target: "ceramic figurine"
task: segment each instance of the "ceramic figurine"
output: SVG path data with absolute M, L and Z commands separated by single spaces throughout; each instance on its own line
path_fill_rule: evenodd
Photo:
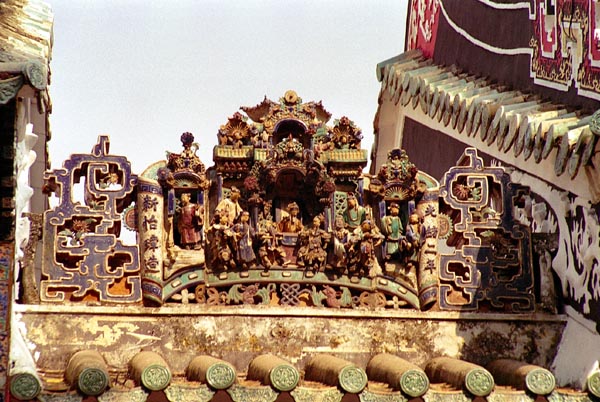
M 229 224 L 227 214 L 224 213 L 215 215 L 214 222 L 210 227 L 209 232 L 211 251 L 211 264 L 218 269 L 236 268 L 236 263 L 233 256 L 231 245 L 234 235 Z
M 318 215 L 313 218 L 312 225 L 302 230 L 299 235 L 299 241 L 300 247 L 298 250 L 298 265 L 305 268 L 308 272 L 321 272 L 324 268 L 327 256 L 326 247 L 330 239 L 330 235 L 325 230 L 321 229 L 321 219 Z
M 356 197 L 353 193 L 349 193 L 347 197 L 347 207 L 345 211 L 343 217 L 346 225 L 349 231 L 353 231 L 360 226 L 362 222 L 366 219 L 366 211 L 363 206 L 359 205 L 358 201 Z
M 201 234 L 203 208 L 191 202 L 190 203 L 191 193 L 183 193 L 181 196 L 181 208 L 178 217 L 178 223 L 177 225 L 180 236 L 180 244 L 186 249 L 200 249 L 202 237 Z
M 278 225 L 279 232 L 298 233 L 303 229 L 303 225 L 301 219 L 298 215 L 300 210 L 298 205 L 295 201 L 288 204 L 286 209 L 289 215 L 288 215 L 281 219 Z
M 255 233 L 249 222 L 249 213 L 245 211 L 240 214 L 240 222 L 234 225 L 232 229 L 234 234 L 236 253 L 236 259 L 239 265 L 240 263 L 244 269 L 255 266 L 256 256 L 253 249 L 253 240 Z
M 402 249 L 403 240 L 405 241 L 403 224 L 399 215 L 400 207 L 396 202 L 392 202 L 388 208 L 389 212 L 382 220 L 382 231 L 386 237 L 386 258 L 388 259 L 395 258 Z
M 235 187 L 232 187 L 229 196 L 221 201 L 220 201 L 215 210 L 216 213 L 223 214 L 227 215 L 227 217 L 229 224 L 234 224 L 242 213 L 242 209 L 239 203 L 239 200 L 241 195 L 239 189 Z
M 268 219 L 262 219 L 259 224 L 259 231 L 258 236 L 260 240 L 260 245 L 258 251 L 258 256 L 261 264 L 268 270 L 274 263 L 282 266 L 289 262 L 286 258 L 286 254 L 279 242 L 276 231 L 276 226 L 272 220 Z

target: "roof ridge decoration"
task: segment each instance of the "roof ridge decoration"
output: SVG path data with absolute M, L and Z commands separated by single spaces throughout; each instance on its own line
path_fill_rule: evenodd
M 3 16 L 0 22 L 0 44 L 0 60 L 4 62 L 22 62 L 30 60 L 37 60 L 47 65 L 50 61 L 53 37 L 52 27 L 53 23 L 53 14 L 51 8 L 46 2 L 38 0 L 4 0 L 0 6 Z
M 304 103 L 294 90 L 288 90 L 276 103 L 270 100 L 265 96 L 264 101 L 254 107 L 244 106 L 240 107 L 254 122 L 263 124 L 266 130 L 270 130 L 274 129 L 273 122 L 281 120 L 287 117 L 292 117 L 303 122 L 308 126 L 314 123 L 327 123 L 332 116 L 323 106 L 321 102 L 310 102 Z
M 436 239 L 437 182 L 419 172 L 400 149 L 391 153 L 388 165 L 367 186 L 362 172 L 367 162 L 366 150 L 359 149 L 363 133 L 346 115 L 326 125 L 331 116 L 319 102 L 305 102 L 293 91 L 287 91 L 277 104 L 267 99 L 248 111 L 258 122 L 236 111 L 217 131 L 218 144 L 214 150 L 214 166 L 207 169 L 197 156 L 193 133 L 181 134 L 182 152 L 167 152 L 167 161 L 157 162 L 139 177 L 131 173 L 127 159 L 109 154 L 108 137 L 102 137 L 89 155 L 73 155 L 62 168 L 46 174 L 47 190 L 57 192 L 61 204 L 46 213 L 44 236 L 45 264 L 40 299 L 43 303 L 95 300 L 102 303 L 130 302 L 151 305 L 194 302 L 213 305 L 278 303 L 296 307 L 309 297 L 311 305 L 350 309 L 356 306 L 428 309 L 437 298 Z M 138 232 L 136 246 L 123 246 L 119 239 L 121 225 Z M 73 200 L 73 187 L 84 177 L 85 198 L 81 201 Z M 91 265 L 100 265 L 107 271 L 100 282 L 93 279 L 97 271 Z M 389 246 L 385 259 L 380 252 L 382 243 Z
M 281 101 L 290 108 L 283 111 L 268 101 L 260 124 L 236 112 L 218 131 L 213 166 L 206 169 L 195 153 L 194 135 L 188 132 L 181 134 L 182 153 L 168 152 L 168 161 L 156 162 L 141 176 L 132 175 L 126 158 L 109 154 L 108 138 L 102 137 L 89 155 L 74 155 L 60 169 L 47 173 L 48 189 L 59 194 L 60 205 L 45 213 L 44 260 L 41 301 L 45 303 L 90 300 L 109 303 L 126 302 L 158 306 L 168 303 L 198 303 L 216 306 L 242 304 L 310 305 L 337 308 L 372 307 L 459 310 L 488 310 L 519 313 L 535 311 L 530 249 L 532 243 L 527 231 L 514 223 L 516 204 L 527 190 L 511 182 L 502 167 L 485 167 L 474 149 L 468 149 L 464 157 L 446 174 L 442 185 L 416 167 L 403 149 L 392 149 L 376 175 L 363 175 L 364 161 L 337 155 L 359 152 L 360 129 L 346 116 L 328 126 L 321 122 L 308 126 L 296 116 L 307 118 L 305 104 L 290 90 Z M 119 239 L 121 225 L 138 232 L 136 246 L 123 246 Z M 492 116 L 501 106 L 487 101 L 478 112 L 467 114 L 472 121 L 475 114 Z M 72 200 L 73 188 L 84 177 L 84 201 Z M 471 124 L 474 134 L 487 132 L 494 125 L 491 116 L 487 129 Z M 446 242 L 445 254 L 438 252 L 438 239 Z M 97 281 L 94 265 L 106 270 Z M 432 91 L 439 89 L 442 81 L 430 81 Z M 524 98 L 520 93 L 512 92 L 505 99 Z M 260 127 L 268 120 L 272 131 Z M 444 113 L 437 108 L 434 118 Z
M 142 295 L 138 246 L 125 245 L 119 238 L 122 209 L 131 203 L 131 197 L 137 185 L 137 176 L 132 174 L 130 165 L 126 158 L 109 154 L 109 138 L 101 135 L 90 154 L 75 154 L 63 164 L 63 168 L 45 172 L 45 191 L 56 193 L 60 204 L 44 213 L 43 252 L 45 263 L 42 268 L 42 280 L 40 286 L 40 301 L 47 302 L 83 301 L 86 297 L 92 297 L 99 302 L 116 303 L 140 302 Z M 74 185 L 84 178 L 84 204 L 76 200 Z
M 531 252 L 531 236 L 528 226 L 516 222 L 515 211 L 522 197 L 528 193 L 528 188 L 510 182 L 509 174 L 501 167 L 486 167 L 474 148 L 467 148 L 455 167 L 450 169 L 444 176 L 440 185 L 440 195 L 443 200 L 440 210 L 442 219 L 447 219 L 447 224 L 441 225 L 449 230 L 439 236 L 444 239 L 450 252 L 442 253 L 440 265 L 440 309 L 458 310 L 464 311 L 480 309 L 480 304 L 489 304 L 492 308 L 513 311 L 535 311 L 534 286 L 534 277 Z
M 392 102 L 407 107 L 410 103 L 413 108 L 419 107 L 430 118 L 461 134 L 471 137 L 478 136 L 489 147 L 495 146 L 501 153 L 508 153 L 512 149 L 514 157 L 520 157 L 526 160 L 533 154 L 536 164 L 550 157 L 554 158 L 554 172 L 557 177 L 567 173 L 572 179 L 579 173 L 580 169 L 590 163 L 599 135 L 590 128 L 591 116 L 578 113 L 569 113 L 564 105 L 547 102 L 535 95 L 512 90 L 487 81 L 484 77 L 469 76 L 454 67 L 435 65 L 419 51 L 412 50 L 399 57 L 379 64 L 378 69 L 383 91 L 387 92 Z

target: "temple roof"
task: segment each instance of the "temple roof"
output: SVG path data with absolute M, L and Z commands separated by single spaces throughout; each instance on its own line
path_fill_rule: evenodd
M 3 89 L 0 98 L 0 103 L 5 103 L 12 99 L 23 83 L 22 76 L 37 90 L 44 91 L 49 83 L 49 67 L 53 38 L 53 14 L 49 4 L 38 0 L 5 0 L 0 3 L 0 61 L 0 85 Z M 49 99 L 45 94 L 44 105 L 49 106 Z
M 5 0 L 0 5 L 2 16 L 0 23 L 0 61 L 7 62 L 24 61 L 35 59 L 45 62 L 51 60 L 53 14 L 49 4 L 38 0 Z
M 425 123 L 443 131 L 451 130 L 456 138 L 508 163 L 523 168 L 527 164 L 538 175 L 551 182 L 555 182 L 557 178 L 571 180 L 585 169 L 589 170 L 599 134 L 597 116 L 559 104 L 547 101 L 535 93 L 522 92 L 490 81 L 483 77 L 468 74 L 453 66 L 436 65 L 432 59 L 425 58 L 419 50 L 412 50 L 378 64 L 377 75 L 382 84 L 382 94 L 386 93 L 394 104 L 408 108 L 409 103 L 416 112 L 422 111 Z M 597 198 L 597 192 L 591 188 L 592 198 Z

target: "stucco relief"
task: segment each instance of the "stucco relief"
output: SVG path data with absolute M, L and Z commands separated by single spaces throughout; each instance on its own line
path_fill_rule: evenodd
M 522 172 L 514 171 L 512 175 L 512 180 L 525 184 L 544 201 L 531 202 L 528 220 L 534 232 L 557 233 L 558 237 L 556 246 L 556 250 L 553 254 L 551 265 L 560 283 L 560 287 L 565 303 L 570 305 L 587 318 L 598 322 L 598 313 L 600 306 L 600 278 L 597 272 L 598 268 L 600 252 L 598 212 L 584 199 L 556 189 L 544 182 Z M 542 206 L 542 202 L 546 204 L 547 208 Z M 527 215 L 523 211 L 520 216 Z

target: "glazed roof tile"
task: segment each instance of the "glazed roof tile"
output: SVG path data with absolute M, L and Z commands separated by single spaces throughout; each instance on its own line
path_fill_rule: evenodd
M 0 104 L 5 104 L 15 97 L 17 93 L 25 82 L 22 77 L 35 89 L 40 100 L 38 104 L 40 113 L 51 110 L 51 103 L 47 88 L 50 77 L 50 65 L 53 37 L 53 14 L 50 5 L 40 0 L 2 0 L 0 4 Z
M 508 160 L 526 161 L 531 158 L 537 163 L 550 159 L 554 164 L 554 177 L 566 175 L 575 179 L 582 167 L 590 164 L 600 133 L 596 115 L 585 114 L 579 110 L 572 111 L 563 105 L 546 102 L 534 94 L 514 90 L 489 82 L 485 78 L 469 75 L 454 66 L 435 65 L 432 60 L 424 57 L 420 51 L 412 50 L 377 64 L 377 76 L 382 84 L 382 89 L 396 105 L 419 107 L 428 118 L 464 136 L 480 139 L 483 144 L 482 150 L 497 148 L 491 154 L 505 153 Z
M 39 0 L 4 0 L 0 5 L 0 49 L 0 62 L 23 62 L 33 60 L 37 60 L 47 65 L 51 58 L 51 52 L 53 37 L 52 29 L 53 23 L 53 14 L 49 4 Z
M 65 395 L 76 383 L 85 395 L 102 395 L 103 400 L 131 398 L 137 394 L 145 398 L 153 385 L 161 385 L 155 390 L 162 390 L 174 400 L 183 400 L 183 394 L 197 400 L 200 392 L 209 400 L 217 390 L 226 390 L 235 400 L 275 400 L 280 392 L 289 392 L 298 400 L 320 400 L 326 396 L 341 399 L 345 393 L 358 393 L 363 400 L 405 400 L 404 395 L 414 397 L 423 396 L 427 399 L 469 401 L 475 395 L 489 395 L 490 400 L 522 400 L 526 391 L 531 395 L 552 395 L 566 401 L 579 401 L 588 396 L 598 396 L 598 390 L 592 387 L 586 391 L 556 388 L 553 374 L 545 368 L 514 360 L 501 359 L 493 361 L 488 365 L 489 371 L 483 367 L 457 358 L 439 357 L 429 360 L 423 369 L 396 355 L 384 354 L 375 355 L 370 360 L 365 373 L 360 366 L 332 355 L 322 354 L 313 355 L 304 369 L 303 379 L 296 365 L 274 355 L 265 354 L 255 356 L 246 369 L 238 372 L 232 363 L 207 355 L 199 355 L 190 361 L 185 373 L 173 373 L 159 353 L 147 351 L 138 353 L 130 363 L 128 369 L 108 368 L 102 354 L 94 350 L 76 352 L 71 358 L 64 374 L 59 370 L 37 372 L 36 378 L 30 377 L 29 381 L 39 381 L 44 395 Z M 124 384 L 114 379 L 112 388 L 107 390 L 106 381 L 101 388 L 95 388 L 93 381 L 97 382 L 109 377 L 127 377 L 128 371 L 134 380 Z M 170 374 L 164 378 L 146 377 L 142 374 L 135 374 L 136 368 L 144 372 L 149 367 L 161 367 Z M 351 390 L 344 389 L 355 386 L 356 377 L 346 377 L 338 373 L 349 371 L 363 372 L 360 389 Z M 80 378 L 88 368 L 102 368 L 98 376 L 87 383 L 82 383 Z M 599 373 L 594 371 L 587 380 L 596 381 Z M 139 387 L 146 382 L 150 382 L 150 388 Z

